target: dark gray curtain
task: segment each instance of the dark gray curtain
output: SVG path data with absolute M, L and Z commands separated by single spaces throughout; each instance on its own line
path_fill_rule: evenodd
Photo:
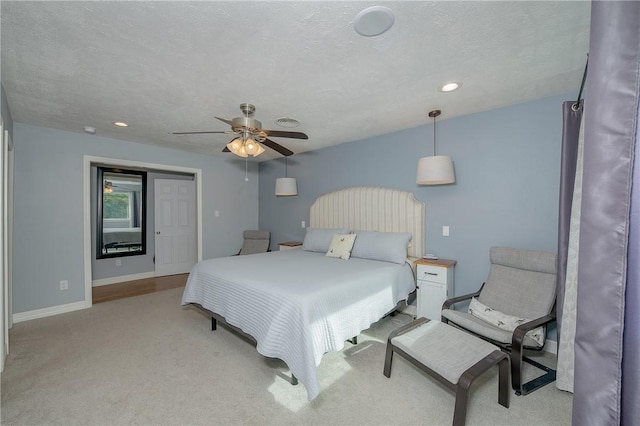
M 608 2 L 592 1 L 591 27 L 587 84 L 588 95 L 585 101 L 584 155 L 578 281 L 577 321 L 575 343 L 575 368 L 573 418 L 574 426 L 597 425 L 638 424 L 639 413 L 637 342 L 637 327 L 639 320 L 637 299 L 626 298 L 637 293 L 637 258 L 627 257 L 637 255 L 635 230 L 638 224 L 629 220 L 633 219 L 631 206 L 638 207 L 631 200 L 638 115 L 638 89 L 640 82 L 640 2 Z M 628 374 L 631 367 L 636 373 Z
M 558 263 L 557 274 L 557 320 L 558 342 L 562 324 L 562 308 L 564 300 L 564 286 L 566 278 L 567 258 L 571 217 L 571 211 L 574 192 L 574 183 L 576 172 L 577 158 L 580 127 L 582 116 L 582 101 L 564 101 L 563 106 L 563 135 L 562 142 L 560 188 L 559 201 L 558 240 L 558 248 L 557 255 Z
M 634 163 L 631 209 L 628 257 L 628 270 L 625 300 L 625 319 L 623 349 L 622 382 L 622 423 L 626 425 L 638 424 L 640 419 L 640 278 L 640 162 L 638 158 Z M 636 153 L 640 144 L 640 134 L 636 128 Z M 640 105 L 637 113 L 636 117 L 640 116 Z

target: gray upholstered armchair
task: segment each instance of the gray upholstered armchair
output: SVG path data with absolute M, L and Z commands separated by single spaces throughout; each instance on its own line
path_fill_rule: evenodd
M 557 371 L 523 355 L 524 350 L 543 350 L 547 324 L 555 321 L 556 279 L 556 254 L 538 251 L 499 247 L 493 247 L 490 251 L 491 268 L 486 281 L 478 292 L 450 299 L 443 303 L 442 321 L 459 327 L 498 346 L 510 355 L 512 386 L 517 395 L 525 395 L 555 380 Z M 545 374 L 526 383 L 522 383 L 522 365 L 523 361 L 543 370 Z M 457 303 L 471 300 L 468 311 L 453 310 L 452 306 Z
M 243 255 L 259 253 L 263 253 L 269 251 L 270 239 L 270 232 L 262 230 L 245 230 L 243 234 L 244 239 L 242 247 L 238 255 Z

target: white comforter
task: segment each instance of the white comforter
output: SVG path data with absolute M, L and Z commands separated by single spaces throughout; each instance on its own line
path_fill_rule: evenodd
M 316 370 L 324 353 L 341 350 L 346 340 L 355 336 L 389 312 L 416 287 L 410 266 L 370 260 L 352 258 L 348 260 L 329 258 L 322 253 L 309 252 L 298 249 L 252 255 L 227 257 L 201 261 L 192 268 L 183 296 L 182 305 L 196 303 L 207 309 L 224 317 L 227 322 L 255 338 L 258 352 L 265 356 L 282 359 L 307 390 L 309 400 L 315 399 L 321 389 Z

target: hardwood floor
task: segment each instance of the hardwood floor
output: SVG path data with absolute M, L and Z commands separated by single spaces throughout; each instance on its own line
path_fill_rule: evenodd
M 94 287 L 92 289 L 92 298 L 93 304 L 99 303 L 156 292 L 174 288 L 183 287 L 186 285 L 188 274 L 174 275 L 150 278 Z

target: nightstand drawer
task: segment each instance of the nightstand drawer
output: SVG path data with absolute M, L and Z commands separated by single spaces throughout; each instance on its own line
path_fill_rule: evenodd
M 417 268 L 417 280 L 423 280 L 440 283 L 447 284 L 447 276 L 448 268 L 440 266 L 424 265 L 419 264 Z

